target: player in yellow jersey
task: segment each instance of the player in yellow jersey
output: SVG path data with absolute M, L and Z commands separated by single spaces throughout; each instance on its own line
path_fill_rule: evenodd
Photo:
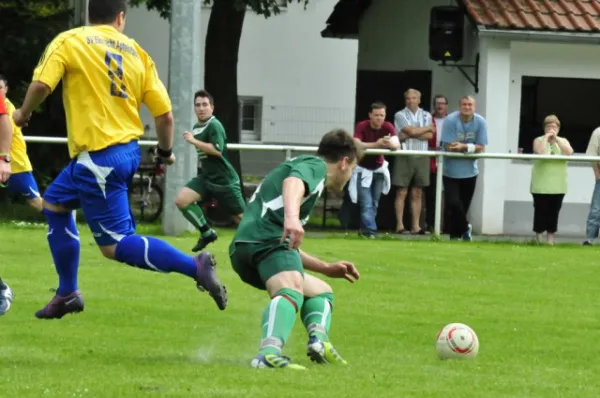
M 28 205 L 38 211 L 42 212 L 42 200 L 39 193 L 39 189 L 32 172 L 32 166 L 27 154 L 27 147 L 21 129 L 12 122 L 13 131 L 12 142 L 12 147 L 9 160 L 11 164 L 11 176 L 6 185 L 9 193 L 13 195 L 17 195 L 25 198 Z M 9 116 L 12 116 L 15 108 L 11 101 L 6 97 L 8 90 L 8 79 L 4 76 L 0 74 L 0 91 L 4 95 L 6 108 Z
M 11 174 L 10 155 L 13 131 L 4 100 L 4 96 L 1 90 L 0 92 L 0 183 L 4 183 L 7 182 Z M 0 278 L 0 315 L 4 315 L 10 308 L 13 297 L 12 289 Z
M 83 311 L 84 304 L 77 282 L 80 245 L 78 233 L 71 211 L 80 207 L 102 253 L 105 257 L 140 268 L 163 273 L 176 272 L 192 278 L 201 291 L 208 291 L 222 311 L 227 305 L 227 292 L 216 275 L 214 257 L 206 251 L 193 258 L 159 239 L 135 234 L 135 222 L 129 209 L 128 186 L 140 164 L 141 153 L 138 141 L 144 130 L 138 111 L 142 103 L 146 105 L 155 119 L 158 142 L 157 155 L 170 165 L 175 161 L 172 151 L 174 124 L 170 99 L 151 58 L 134 40 L 124 35 L 126 6 L 127 0 L 88 0 L 88 16 L 91 26 L 77 28 L 61 33 L 50 43 L 39 61 L 22 107 L 13 113 L 15 124 L 24 126 L 34 110 L 62 80 L 69 149 L 72 160 L 48 188 L 44 195 L 44 213 L 49 225 L 48 241 L 59 278 L 58 292 L 50 303 L 36 313 L 36 317 L 43 319 L 62 318 L 65 314 Z

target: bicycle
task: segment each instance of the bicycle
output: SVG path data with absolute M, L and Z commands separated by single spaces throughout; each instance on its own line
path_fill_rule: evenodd
M 155 152 L 155 148 L 148 151 L 155 163 L 151 166 L 140 166 L 140 173 L 135 174 L 131 185 L 129 189 L 129 201 L 131 210 L 136 220 L 142 222 L 153 222 L 160 218 L 163 210 L 164 200 L 163 186 L 156 181 L 157 178 L 162 179 L 166 171 L 166 166 L 158 161 Z M 222 207 L 219 204 L 217 200 L 213 199 L 200 204 L 206 219 L 211 226 L 222 227 L 230 227 L 234 225 L 231 215 Z

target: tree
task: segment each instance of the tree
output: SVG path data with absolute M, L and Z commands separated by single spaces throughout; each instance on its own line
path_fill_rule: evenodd
M 57 34 L 69 28 L 72 12 L 66 0 L 0 0 L 0 67 L 0 71 L 9 81 L 9 90 L 8 97 L 17 107 L 21 104 L 32 77 L 32 73 L 47 45 Z M 38 115 L 32 119 L 25 133 L 29 135 L 66 137 L 66 127 L 62 97 L 61 85 L 60 84 L 47 101 L 36 111 Z M 34 166 L 34 172 L 42 192 L 49 180 L 53 178 L 69 159 L 66 145 L 43 145 L 36 144 L 28 146 L 28 153 Z M 5 193 L 0 190 L 0 196 Z
M 266 18 L 280 13 L 279 0 L 202 0 L 207 4 L 212 4 L 207 31 L 205 46 L 205 65 L 204 88 L 212 94 L 215 99 L 216 105 L 215 113 L 224 125 L 227 133 L 229 142 L 239 143 L 240 139 L 239 110 L 237 76 L 238 52 L 246 10 L 250 10 Z M 171 0 L 130 0 L 131 4 L 135 6 L 145 4 L 148 9 L 158 11 L 162 17 L 166 19 L 170 18 Z M 240 156 L 238 151 L 232 151 L 228 156 L 232 164 L 242 179 Z M 295 2 L 307 5 L 310 0 L 285 0 L 290 4 Z

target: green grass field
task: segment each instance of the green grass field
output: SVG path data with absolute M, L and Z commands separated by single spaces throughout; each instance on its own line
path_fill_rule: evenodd
M 310 368 L 306 371 L 258 371 L 248 367 L 260 340 L 259 318 L 268 297 L 241 283 L 231 269 L 225 252 L 232 233 L 222 231 L 218 242 L 210 247 L 218 258 L 221 278 L 229 285 L 230 301 L 228 309 L 221 313 L 207 295 L 199 294 L 190 280 L 177 275 L 161 275 L 135 269 L 101 258 L 86 227 L 81 228 L 82 258 L 79 283 L 86 302 L 85 312 L 55 321 L 39 321 L 32 314 L 50 299 L 57 280 L 46 244 L 45 227 L 0 226 L 0 273 L 17 294 L 10 313 L 0 319 L 0 397 L 13 397 L 383 397 L 600 397 L 598 292 L 599 282 L 598 249 L 572 246 L 542 247 L 490 243 L 371 241 L 340 237 L 306 239 L 304 249 L 327 260 L 346 259 L 356 263 L 363 276 L 355 286 L 340 280 L 331 281 L 337 295 L 330 338 L 350 364 L 347 368 L 311 365 L 305 355 L 306 335 L 299 321 L 284 353 Z M 482 345 L 476 361 L 439 361 L 433 345 L 439 328 L 450 322 L 464 322 L 475 329 Z M 195 240 L 191 237 L 168 238 L 175 246 L 189 251 Z

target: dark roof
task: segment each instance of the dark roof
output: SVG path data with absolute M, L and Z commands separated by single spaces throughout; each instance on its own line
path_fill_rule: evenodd
M 321 37 L 332 38 L 358 38 L 359 22 L 361 17 L 365 11 L 371 4 L 373 0 L 340 0 L 335 6 L 333 11 L 326 22 L 327 26 L 321 33 Z
M 578 32 L 595 33 L 600 32 L 600 5 L 599 0 L 466 0 L 461 0 L 475 24 L 488 29 L 548 31 L 565 32 Z

